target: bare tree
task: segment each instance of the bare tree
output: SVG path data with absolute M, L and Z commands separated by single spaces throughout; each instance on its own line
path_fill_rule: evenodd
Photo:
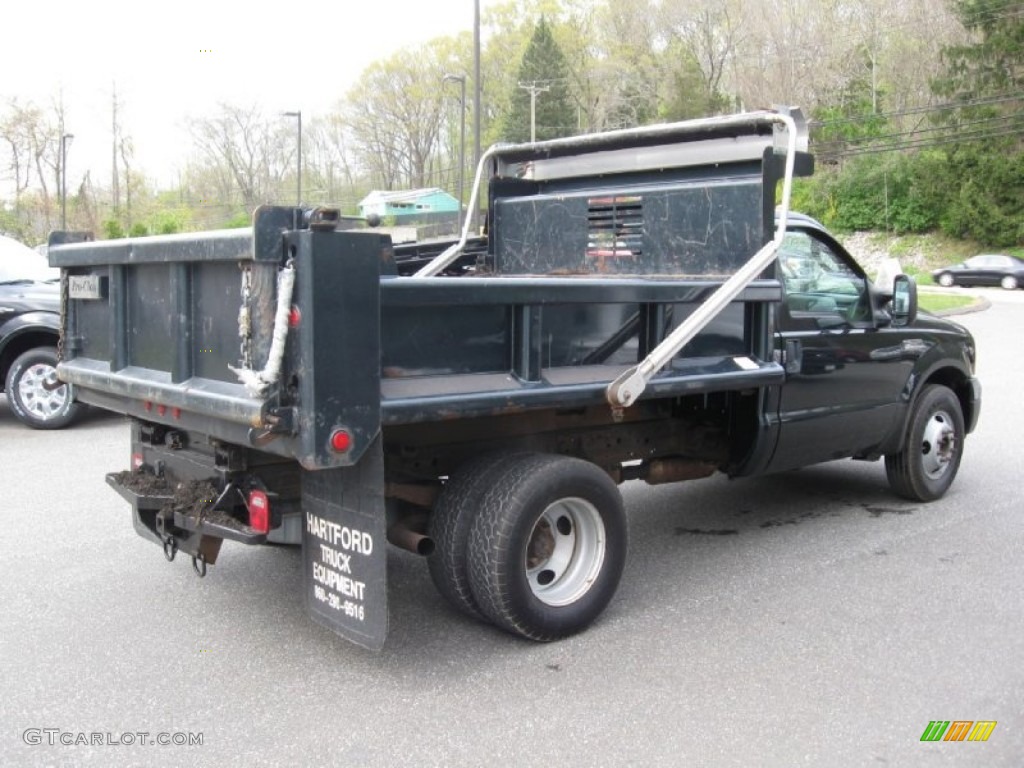
M 195 146 L 204 162 L 215 172 L 223 199 L 240 197 L 240 201 L 249 211 L 261 204 L 273 201 L 295 151 L 291 127 L 276 116 L 269 118 L 256 106 L 242 107 L 222 103 L 216 116 L 191 120 L 191 130 Z
M 748 35 L 749 20 L 754 12 L 749 6 L 744 9 L 742 0 L 663 0 L 659 15 L 669 41 L 676 41 L 697 65 L 701 76 L 705 112 L 721 111 L 731 104 L 730 100 L 723 93 L 734 86 L 726 80 L 727 73 L 734 68 L 737 57 L 741 55 Z
M 0 124 L 0 136 L 9 148 L 9 157 L 5 170 L 5 176 L 13 185 L 16 206 L 20 201 L 21 195 L 27 191 L 32 184 L 35 167 L 33 138 L 39 133 L 37 126 L 43 122 L 43 115 L 36 105 L 22 105 L 12 99 L 8 104 L 6 114 Z
M 9 102 L 7 114 L 0 123 L 0 136 L 9 149 L 9 158 L 4 173 L 14 185 L 16 214 L 21 220 L 19 227 L 26 238 L 39 239 L 56 224 L 54 203 L 51 194 L 51 189 L 59 188 L 60 154 L 60 137 L 64 131 L 64 110 L 59 100 L 53 103 L 51 113 L 30 102 L 21 104 L 16 101 Z
M 310 126 L 304 137 L 304 172 L 308 177 L 307 194 L 311 202 L 320 202 L 334 205 L 354 201 L 344 199 L 346 193 L 350 195 L 355 184 L 351 154 L 348 148 L 351 141 L 345 122 L 339 114 L 331 113 L 311 121 Z
M 343 114 L 350 127 L 354 143 L 353 150 L 374 181 L 385 188 L 428 186 L 439 166 L 440 140 L 444 114 L 442 79 L 456 61 L 452 39 L 441 39 L 415 49 L 407 49 L 367 68 L 342 105 Z

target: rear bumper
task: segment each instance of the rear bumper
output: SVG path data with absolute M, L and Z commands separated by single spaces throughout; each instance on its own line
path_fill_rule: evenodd
M 216 499 L 201 500 L 195 504 L 186 506 L 172 494 L 159 489 L 155 491 L 142 491 L 132 482 L 131 477 L 141 477 L 151 481 L 160 480 L 151 475 L 119 472 L 106 474 L 106 482 L 132 505 L 137 530 L 140 523 L 148 530 L 163 536 L 171 535 L 170 531 L 175 529 L 179 536 L 187 537 L 191 534 L 221 538 L 248 544 L 264 544 L 267 536 L 227 514 L 217 511 L 210 513 L 205 511 Z M 146 518 L 143 522 L 143 512 Z

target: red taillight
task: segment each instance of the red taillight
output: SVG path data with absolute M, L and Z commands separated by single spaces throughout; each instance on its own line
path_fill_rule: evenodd
M 172 415 L 174 419 L 180 419 L 181 413 L 182 413 L 181 408 L 175 406 L 172 410 Z
M 330 438 L 330 444 L 332 449 L 336 452 L 343 453 L 349 450 L 352 443 L 352 439 L 350 433 L 344 429 L 336 429 L 332 434 Z
M 250 493 L 248 506 L 249 510 L 249 526 L 260 533 L 268 533 L 270 529 L 270 509 L 269 500 L 265 492 L 257 490 Z
M 162 417 L 166 414 L 167 408 L 166 406 L 161 404 L 157 406 L 157 414 Z
M 288 318 L 288 323 L 290 327 L 295 328 L 299 326 L 301 322 L 301 311 L 297 306 L 293 305 L 290 310 Z
M 148 412 L 152 410 L 153 404 L 152 402 L 147 400 L 143 404 L 144 410 Z
M 143 466 L 144 462 L 144 458 L 143 454 L 139 453 L 133 453 L 131 457 L 131 461 L 132 469 L 136 470 Z

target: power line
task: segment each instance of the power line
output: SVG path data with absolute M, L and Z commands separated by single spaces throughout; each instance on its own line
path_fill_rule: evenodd
M 809 128 L 814 128 L 838 124 L 847 124 L 872 120 L 896 118 L 917 114 L 921 114 L 992 105 L 1014 101 L 1024 100 L 1024 90 L 996 95 L 934 105 L 929 105 L 888 112 L 859 115 L 818 121 L 814 120 L 808 122 Z
M 982 142 L 997 138 L 1012 137 L 1017 136 L 1024 137 L 1024 128 L 1005 128 L 1007 129 L 994 131 L 982 130 L 951 135 L 943 137 L 933 137 L 919 140 L 867 147 L 859 147 L 828 155 L 831 157 L 840 158 L 893 151 L 903 151 L 917 149 L 926 149 L 953 144 Z
M 871 136 L 855 137 L 813 142 L 814 146 L 824 152 L 828 151 L 832 147 L 845 147 L 851 145 L 886 142 L 909 136 L 916 136 L 923 139 L 927 138 L 927 134 L 955 132 L 953 134 L 963 134 L 966 127 L 977 131 L 983 128 L 999 127 L 1000 123 L 1010 123 L 1019 122 L 1024 130 L 1024 118 L 1018 115 L 1003 115 L 960 123 L 954 127 L 940 125 L 920 128 L 911 130 Z

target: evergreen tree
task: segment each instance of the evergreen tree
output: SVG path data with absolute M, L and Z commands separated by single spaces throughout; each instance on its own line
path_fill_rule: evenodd
M 569 88 L 569 71 L 565 57 L 554 38 L 545 18 L 541 16 L 523 56 L 518 72 L 517 82 L 511 97 L 511 107 L 505 121 L 504 140 L 515 142 L 531 141 L 531 100 L 534 99 L 536 137 L 537 141 L 573 135 L 578 119 Z
M 944 47 L 942 57 L 946 73 L 931 83 L 936 94 L 965 106 L 947 113 L 947 122 L 978 129 L 980 120 L 988 121 L 987 128 L 1008 128 L 1010 133 L 1015 132 L 1018 140 L 1024 127 L 1024 97 L 1024 4 L 1019 0 L 953 0 L 953 7 L 965 29 L 973 35 L 974 43 Z M 1010 125 L 997 126 L 993 119 Z
M 945 48 L 942 54 L 947 73 L 931 83 L 935 93 L 960 106 L 944 111 L 940 119 L 951 128 L 953 142 L 948 154 L 948 164 L 960 190 L 953 189 L 942 221 L 943 229 L 955 235 L 969 236 L 997 246 L 1019 245 L 1024 242 L 1024 3 L 1019 0 L 954 0 L 953 6 L 963 25 L 973 36 L 973 43 Z
M 894 131 L 886 115 L 877 109 L 880 92 L 869 79 L 871 68 L 870 58 L 865 57 L 865 75 L 853 75 L 824 103 L 814 111 L 811 138 L 816 156 L 821 163 L 835 163 L 851 150 L 866 149 L 875 139 L 884 139 Z

